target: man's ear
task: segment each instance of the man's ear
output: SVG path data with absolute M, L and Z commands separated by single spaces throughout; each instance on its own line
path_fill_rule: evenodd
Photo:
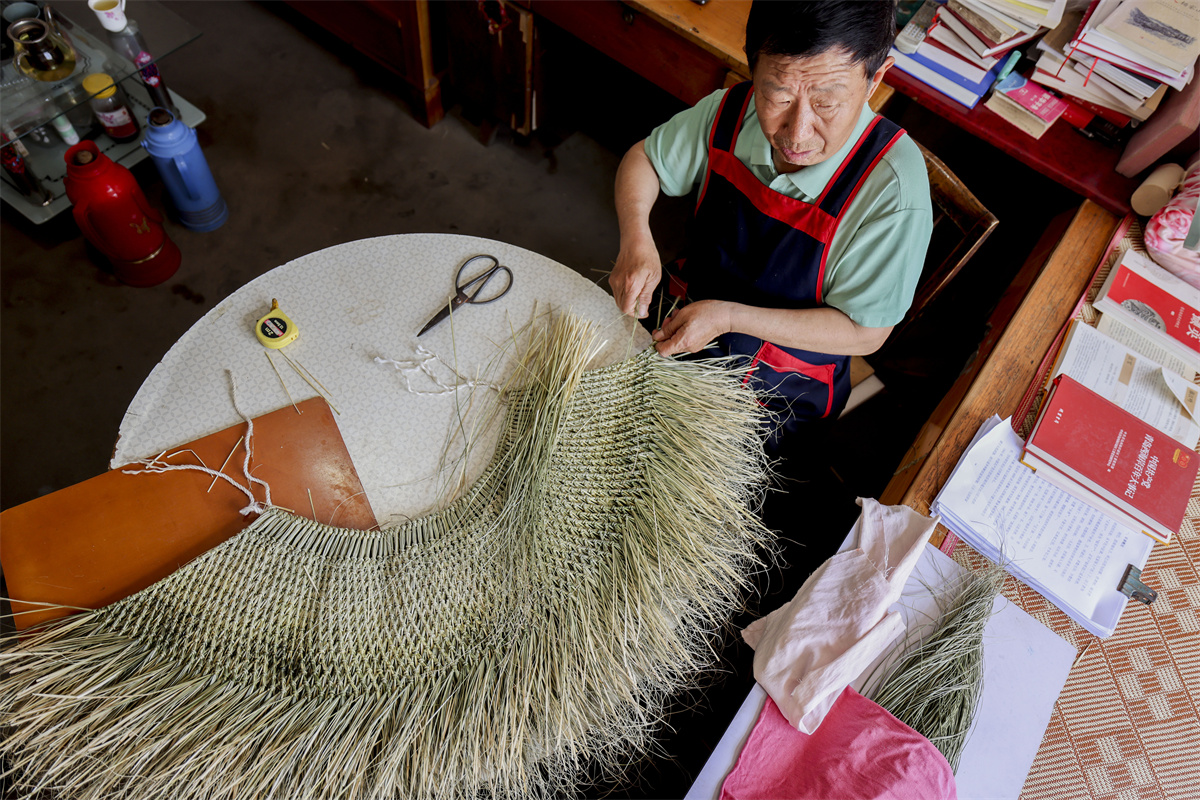
M 894 57 L 888 56 L 883 64 L 874 74 L 871 78 L 868 89 L 867 97 L 871 96 L 881 83 L 886 72 L 894 65 L 895 61 Z

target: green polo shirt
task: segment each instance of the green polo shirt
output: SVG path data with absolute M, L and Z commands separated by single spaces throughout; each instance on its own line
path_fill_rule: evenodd
M 887 327 L 900 323 L 910 305 L 922 269 L 932 229 L 932 214 L 927 172 L 921 151 L 907 134 L 886 151 L 848 207 L 830 245 L 821 299 L 864 327 Z M 654 129 L 645 142 L 645 150 L 658 175 L 662 191 L 669 196 L 684 196 L 700 185 L 706 176 L 708 138 L 725 90 L 719 90 Z M 763 184 L 784 195 L 813 204 L 875 115 L 865 104 L 850 138 L 832 158 L 792 173 L 779 173 L 774 166 L 770 143 L 762 133 L 752 98 L 733 153 Z

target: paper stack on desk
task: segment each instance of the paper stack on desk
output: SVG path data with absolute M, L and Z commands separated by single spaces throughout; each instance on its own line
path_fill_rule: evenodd
M 1008 422 L 995 417 L 984 423 L 930 509 L 941 516 L 944 525 L 986 557 L 1004 566 L 1009 572 L 1054 603 L 1088 631 L 1102 638 L 1112 634 L 1129 598 L 1119 589 L 1128 566 L 1144 569 L 1154 543 L 1149 537 L 1120 525 L 1096 509 L 1040 479 L 1020 461 L 1023 444 Z

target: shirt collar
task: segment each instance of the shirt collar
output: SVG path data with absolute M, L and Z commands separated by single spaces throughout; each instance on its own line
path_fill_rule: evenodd
M 864 103 L 854 129 L 845 143 L 831 158 L 786 175 L 796 188 L 806 196 L 812 198 L 819 197 L 876 114 Z M 762 132 L 751 100 L 751 111 L 743 124 L 743 135 L 752 131 L 755 138 L 751 156 L 752 165 L 770 170 L 771 175 L 780 175 L 774 165 L 770 143 Z

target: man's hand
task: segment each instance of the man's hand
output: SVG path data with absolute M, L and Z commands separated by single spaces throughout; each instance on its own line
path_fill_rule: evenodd
M 621 248 L 609 279 L 616 303 L 621 313 L 639 318 L 647 317 L 654 289 L 661 279 L 662 270 L 658 252 L 652 240 L 647 237 L 626 245 Z
M 660 329 L 653 332 L 652 337 L 660 354 L 666 356 L 682 353 L 692 353 L 700 351 L 708 344 L 723 334 L 732 331 L 731 313 L 734 304 L 716 300 L 701 300 L 682 307 L 667 317 Z
M 701 351 L 705 346 L 725 333 L 733 332 L 742 333 L 780 346 L 838 355 L 867 355 L 877 350 L 888 337 L 892 327 L 874 328 L 860 326 L 838 309 L 827 307 L 804 309 L 780 309 L 755 307 L 733 302 L 709 299 L 694 302 L 673 312 L 652 335 L 657 351 L 664 356 Z
M 661 261 L 649 225 L 650 211 L 660 191 L 658 176 L 644 149 L 644 141 L 639 141 L 627 152 L 618 168 L 615 186 L 615 202 L 620 232 L 620 250 L 609 280 L 617 306 L 622 313 L 639 318 L 647 317 L 653 292 L 661 278 Z

